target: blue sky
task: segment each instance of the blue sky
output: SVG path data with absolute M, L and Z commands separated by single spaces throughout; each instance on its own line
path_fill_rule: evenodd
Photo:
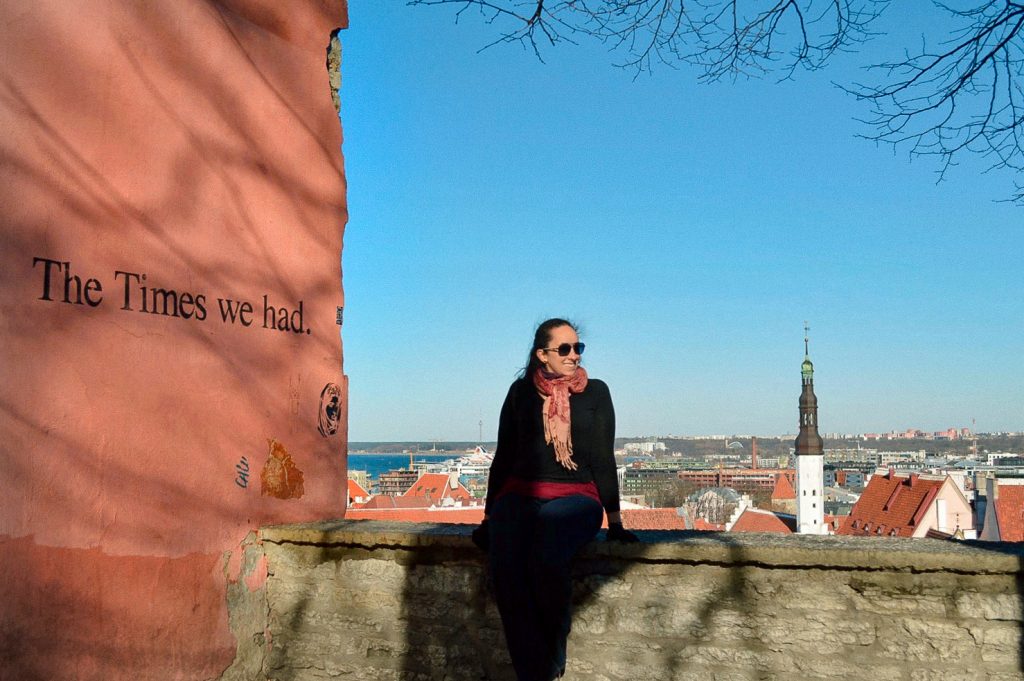
M 753 80 L 704 85 L 695 69 L 662 67 L 639 77 L 612 65 L 618 57 L 599 44 L 561 45 L 544 51 L 545 64 L 516 45 L 481 49 L 497 31 L 472 14 L 456 24 L 450 8 L 408 7 L 399 2 L 352 0 L 343 43 L 342 117 L 350 215 L 342 258 L 346 305 L 343 335 L 351 440 L 461 440 L 494 439 L 501 401 L 527 353 L 537 322 L 564 315 L 580 323 L 588 372 L 610 384 L 621 435 L 776 434 L 796 431 L 804 320 L 809 320 L 822 432 L 852 432 L 969 427 L 975 417 L 979 431 L 1024 430 L 1024 208 L 998 202 L 1013 190 L 1012 174 L 984 173 L 984 161 L 967 157 L 936 185 L 936 163 L 860 140 L 866 108 L 831 83 L 866 77 L 853 66 L 895 55 L 903 27 L 939 22 L 925 3 L 889 16 L 894 31 L 822 72 L 798 72 L 793 81 Z

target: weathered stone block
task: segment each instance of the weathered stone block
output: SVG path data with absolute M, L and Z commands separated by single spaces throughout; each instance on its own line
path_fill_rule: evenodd
M 955 596 L 956 611 L 963 617 L 971 617 L 989 620 L 1002 620 L 1019 622 L 1024 621 L 1024 603 L 1019 593 L 966 593 Z
M 1024 677 L 1024 672 L 1020 672 L 1016 673 L 1012 672 L 994 672 L 989 674 L 985 677 L 985 681 L 1021 681 Z
M 948 668 L 937 669 L 912 669 L 910 675 L 911 681 L 984 681 L 986 677 L 984 672 L 969 670 L 956 670 Z

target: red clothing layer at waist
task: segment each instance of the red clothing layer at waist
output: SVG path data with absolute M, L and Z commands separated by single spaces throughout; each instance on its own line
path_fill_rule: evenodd
M 593 481 L 585 483 L 572 483 L 526 480 L 510 476 L 494 498 L 496 500 L 507 494 L 513 493 L 545 500 L 555 499 L 578 494 L 589 497 L 601 504 L 601 500 L 596 485 Z

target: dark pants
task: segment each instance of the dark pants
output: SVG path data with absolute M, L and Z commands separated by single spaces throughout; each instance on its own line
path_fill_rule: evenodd
M 544 500 L 508 493 L 496 501 L 490 514 L 490 564 L 497 604 L 503 625 L 511 659 L 519 681 L 549 681 L 563 673 L 566 661 L 566 643 L 571 625 L 571 560 L 580 548 L 594 538 L 600 527 L 603 511 L 600 503 L 588 496 L 574 495 L 551 500 Z

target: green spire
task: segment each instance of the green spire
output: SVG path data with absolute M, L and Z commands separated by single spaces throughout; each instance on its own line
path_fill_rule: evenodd
M 804 379 L 813 379 L 813 365 L 809 357 L 809 325 L 805 320 L 805 335 L 804 339 L 805 343 L 805 358 L 801 366 L 801 372 Z

